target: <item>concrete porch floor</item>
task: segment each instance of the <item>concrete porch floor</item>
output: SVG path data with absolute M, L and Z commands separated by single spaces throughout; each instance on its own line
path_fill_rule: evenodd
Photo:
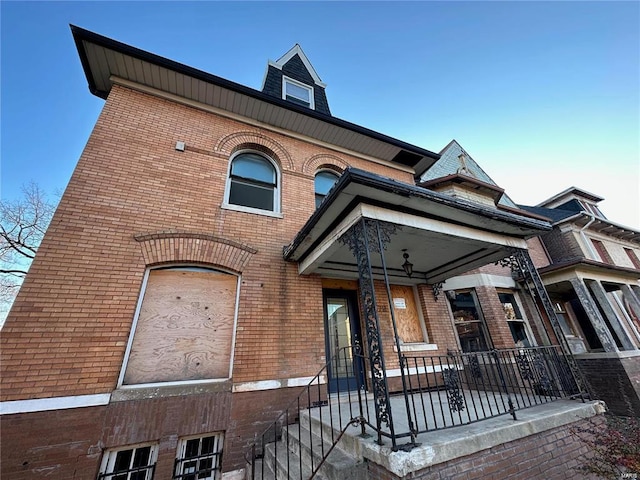
M 425 468 L 468 455 L 506 443 L 604 413 L 606 408 L 603 402 L 595 401 L 567 400 L 563 399 L 522 409 L 516 412 L 517 421 L 509 413 L 477 422 L 419 434 L 416 439 L 417 446 L 408 451 L 400 450 L 393 452 L 390 439 L 383 437 L 383 445 L 376 444 L 377 436 L 371 427 L 366 426 L 366 432 L 369 436 L 365 438 L 360 436 L 361 427 L 357 425 L 348 427 L 339 447 L 356 457 L 377 463 L 396 475 L 401 477 Z M 329 432 L 332 418 L 334 431 L 339 428 L 341 416 L 343 426 L 350 420 L 349 411 L 349 398 L 334 398 L 329 401 L 331 405 L 312 409 L 308 411 L 314 422 L 322 422 L 324 430 Z M 406 413 L 405 399 L 400 395 L 391 397 L 391 408 L 396 432 L 405 432 L 409 430 Z M 425 419 L 421 408 L 416 410 L 418 414 L 417 423 L 420 429 L 424 429 L 425 422 L 434 421 Z M 374 423 L 375 419 L 372 397 L 367 395 L 366 400 Z M 434 409 L 436 421 L 443 426 L 442 410 L 438 407 Z M 398 440 L 398 447 L 410 442 L 410 437 L 404 437 Z M 351 398 L 352 410 L 357 413 L 357 398 Z M 489 399 L 483 399 L 487 410 L 491 407 Z M 463 411 L 463 416 L 468 422 L 469 412 Z M 414 398 L 410 398 L 410 402 L 421 400 Z M 432 415 L 432 411 L 428 410 L 427 416 Z M 475 392 L 465 392 L 466 396 Z M 444 412 L 448 416 L 448 407 Z M 517 399 L 512 396 L 515 404 Z

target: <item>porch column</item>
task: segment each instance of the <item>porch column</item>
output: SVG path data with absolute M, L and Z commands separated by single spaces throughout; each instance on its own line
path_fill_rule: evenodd
M 619 287 L 623 294 L 624 298 L 628 303 L 632 312 L 635 316 L 640 322 L 640 287 L 634 285 L 630 286 L 626 284 L 623 284 Z
M 590 321 L 602 345 L 606 352 L 615 352 L 619 351 L 615 342 L 604 320 L 595 305 L 595 303 L 588 290 L 583 280 L 579 278 L 571 278 L 570 281 L 576 294 Z
M 528 251 L 524 249 L 514 249 L 512 257 L 516 263 L 511 262 L 512 269 L 517 268 L 524 277 L 525 282 L 531 281 L 538 296 L 543 308 L 561 348 L 579 392 L 582 393 L 586 392 L 585 384 L 581 372 L 571 351 L 568 343 L 560 326 L 559 321 L 548 294 Z
M 370 255 L 387 245 L 390 232 L 389 225 L 386 229 L 386 240 L 379 237 L 378 220 L 367 220 L 362 218 L 339 239 L 343 244 L 347 245 L 356 259 L 359 277 L 358 281 L 361 301 L 365 320 L 368 354 L 370 362 L 371 376 L 378 433 L 378 443 L 382 444 L 381 433 L 381 426 L 384 422 L 390 430 L 393 445 L 395 448 L 395 437 L 388 387 L 383 349 L 380 334 L 379 320 Z M 391 225 L 391 230 L 395 229 Z
M 594 295 L 596 300 L 607 318 L 612 328 L 620 340 L 623 350 L 634 350 L 635 346 L 629 335 L 629 334 L 611 305 L 604 288 L 600 282 L 596 280 L 591 280 L 586 282 L 591 291 Z

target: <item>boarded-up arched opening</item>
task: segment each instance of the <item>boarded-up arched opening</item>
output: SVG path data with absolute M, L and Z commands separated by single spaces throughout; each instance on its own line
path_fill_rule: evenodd
M 233 340 L 237 282 L 238 276 L 203 268 L 182 267 L 153 270 L 149 271 L 123 381 L 125 385 L 165 382 L 229 378 Z

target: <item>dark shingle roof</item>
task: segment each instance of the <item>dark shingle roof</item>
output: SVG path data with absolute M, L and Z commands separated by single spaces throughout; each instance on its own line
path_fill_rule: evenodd
M 576 215 L 579 212 L 573 211 L 554 208 L 537 207 L 521 205 L 517 206 L 522 209 L 541 216 L 551 219 L 554 223 Z

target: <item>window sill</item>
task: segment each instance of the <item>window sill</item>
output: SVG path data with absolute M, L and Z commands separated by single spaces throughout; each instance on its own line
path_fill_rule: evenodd
M 224 203 L 221 206 L 222 209 L 229 210 L 237 211 L 246 213 L 250 213 L 259 215 L 264 216 L 276 218 L 283 218 L 282 213 L 248 207 Z
M 434 351 L 438 349 L 437 344 L 421 343 L 410 343 L 406 344 L 400 344 L 400 348 L 402 352 L 411 352 L 430 351 Z M 395 345 L 392 347 L 397 354 L 397 346 Z
M 211 380 L 205 380 L 149 384 L 129 385 L 122 385 L 112 392 L 111 397 L 112 402 L 132 400 L 138 400 L 152 398 L 191 395 L 206 393 L 212 393 L 231 392 L 232 386 L 230 379 L 213 379 Z

